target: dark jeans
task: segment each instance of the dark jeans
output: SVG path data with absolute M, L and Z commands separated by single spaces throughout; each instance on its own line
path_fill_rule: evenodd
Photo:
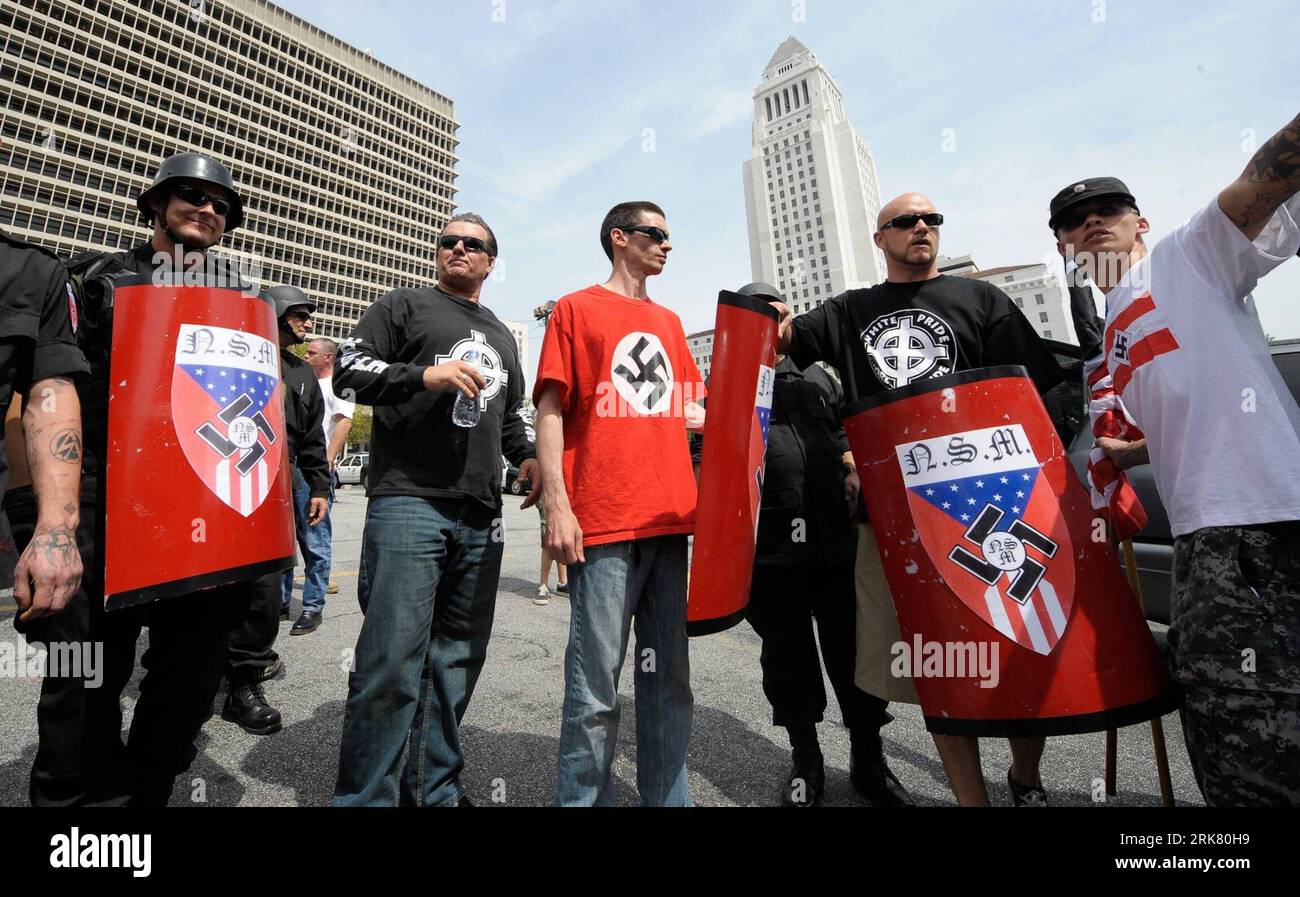
M 364 617 L 350 674 L 334 806 L 392 805 L 455 806 L 464 792 L 458 779 L 464 763 L 458 729 L 484 663 L 492 624 L 504 544 L 499 513 L 474 501 L 400 496 L 373 496 L 368 503 L 357 591 Z M 408 745 L 409 751 L 398 787 L 398 772 Z
M 247 583 L 247 611 L 229 630 L 229 648 L 226 670 L 228 678 L 234 682 L 248 682 L 260 679 L 262 672 L 271 666 L 279 657 L 273 648 L 279 629 L 283 573 L 270 573 Z
M 30 799 L 34 806 L 119 805 L 166 805 L 176 777 L 188 769 L 197 753 L 193 742 L 210 715 L 226 656 L 229 625 L 247 610 L 247 584 L 237 584 L 111 612 L 104 611 L 94 540 L 94 482 L 83 485 L 79 547 L 87 574 L 82 586 L 63 613 L 16 626 L 30 643 L 102 644 L 102 664 L 97 677 L 44 677 L 38 708 L 38 748 L 30 780 Z M 147 624 L 150 640 L 141 662 L 145 670 L 126 745 L 121 741 L 121 696 L 134 671 L 137 639 Z M 14 490 L 5 501 L 18 545 L 24 548 L 34 534 L 35 506 L 30 490 Z
M 893 718 L 886 712 L 887 702 L 854 686 L 856 620 L 853 562 L 827 568 L 800 566 L 755 566 L 746 618 L 763 641 L 760 659 L 764 692 L 773 709 L 773 725 L 786 727 L 820 723 L 827 704 L 817 644 L 846 726 L 852 734 L 872 737 Z M 812 627 L 816 619 L 817 638 Z

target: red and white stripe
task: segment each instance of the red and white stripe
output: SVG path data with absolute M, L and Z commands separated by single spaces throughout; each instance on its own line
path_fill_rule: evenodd
M 1009 588 L 1013 581 L 1008 573 L 996 583 L 985 590 L 985 601 L 991 623 L 1002 635 L 1043 655 L 1049 654 L 1063 635 L 1068 621 L 1055 590 L 1046 579 L 1042 580 L 1025 604 L 1021 604 L 1006 594 L 1003 587 Z
M 216 463 L 213 480 L 209 485 L 212 490 L 223 502 L 246 517 L 259 507 L 268 493 L 270 485 L 267 466 L 264 460 L 259 462 L 248 475 L 244 476 L 240 474 L 236 467 L 239 456 L 235 455 Z
M 1090 413 L 1094 438 L 1107 437 L 1128 441 L 1141 440 L 1145 435 L 1126 414 L 1121 399 L 1136 370 L 1163 354 L 1177 350 L 1179 345 L 1169 328 L 1144 326 L 1159 322 L 1152 314 L 1156 306 L 1149 292 L 1133 299 L 1106 327 L 1101 354 L 1089 361 L 1086 367 L 1090 398 Z M 1088 477 L 1093 509 L 1108 511 L 1118 542 L 1126 539 L 1146 526 L 1147 515 L 1126 476 L 1095 444 L 1089 456 Z M 1121 330 L 1130 336 L 1125 363 L 1115 363 L 1112 357 L 1116 335 Z

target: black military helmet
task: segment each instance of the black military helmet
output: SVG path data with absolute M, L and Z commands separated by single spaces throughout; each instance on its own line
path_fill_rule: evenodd
M 173 155 L 162 162 L 151 185 L 138 196 L 137 205 L 146 221 L 152 223 L 155 213 L 150 204 L 151 199 L 169 189 L 168 184 L 178 180 L 196 180 L 215 184 L 223 188 L 230 194 L 232 206 L 225 220 L 224 234 L 233 231 L 243 223 L 243 202 L 235 187 L 232 174 L 220 161 L 206 154 L 194 152 L 186 152 Z
M 277 319 L 282 319 L 291 310 L 298 307 L 305 307 L 309 314 L 315 314 L 317 303 L 296 287 L 286 285 L 264 288 L 263 294 L 274 303 Z
M 763 282 L 753 282 L 740 288 L 737 292 L 740 295 L 748 296 L 769 301 L 776 301 L 785 302 L 784 298 L 776 287 Z

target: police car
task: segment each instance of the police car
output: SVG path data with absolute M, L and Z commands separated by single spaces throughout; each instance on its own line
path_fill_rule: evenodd
M 339 463 L 335 470 L 335 486 L 355 484 L 365 487 L 366 483 L 366 475 L 368 471 L 368 452 L 361 452 L 349 456 Z

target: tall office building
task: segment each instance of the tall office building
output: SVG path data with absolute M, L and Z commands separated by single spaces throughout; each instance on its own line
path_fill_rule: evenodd
M 872 239 L 881 202 L 874 163 L 866 144 L 845 115 L 841 91 L 829 72 L 808 48 L 791 36 L 777 48 L 754 91 L 753 149 L 743 167 L 753 279 L 778 285 L 796 313 L 805 312 L 847 288 L 876 284 L 885 278 L 885 261 Z
M 3 0 L 0 17 L 0 227 L 66 256 L 89 249 L 124 249 L 148 237 L 133 200 L 163 159 L 178 151 L 203 150 L 227 163 L 246 202 L 247 224 L 222 241 L 222 250 L 260 260 L 263 281 L 297 285 L 318 301 L 317 332 L 334 337 L 345 335 L 370 302 L 396 286 L 433 281 L 433 237 L 454 211 L 457 124 L 450 99 L 264 0 Z

